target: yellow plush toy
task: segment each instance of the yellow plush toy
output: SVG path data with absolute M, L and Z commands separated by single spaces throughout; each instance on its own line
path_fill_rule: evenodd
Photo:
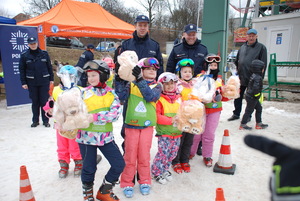
M 233 75 L 231 76 L 230 76 L 226 84 L 223 86 L 222 91 L 222 95 L 227 98 L 232 99 L 234 99 L 239 98 L 240 94 L 239 95 L 240 85 L 240 81 L 238 77 L 239 76 Z
M 53 115 L 53 117 L 56 122 L 57 128 L 61 131 L 60 134 L 64 136 L 64 135 L 64 131 L 68 131 L 72 130 L 73 132 L 80 128 L 87 128 L 92 120 L 92 116 L 88 114 L 86 106 L 83 101 L 81 97 L 81 92 L 79 88 L 75 87 L 72 88 L 67 90 L 66 90 L 58 96 L 57 100 L 54 104 Z M 66 137 L 71 138 L 75 138 L 75 136 L 65 136 Z M 68 133 L 70 132 L 65 132 Z
M 137 54 L 133 51 L 128 50 L 123 52 L 117 57 L 117 58 L 120 65 L 118 72 L 118 76 L 119 75 L 121 79 L 128 81 L 133 81 L 136 79 L 132 74 L 132 69 L 136 66 L 138 62 L 138 58 Z
M 180 130 L 184 132 L 185 132 L 198 135 L 202 133 L 204 129 L 203 127 L 205 120 L 205 108 L 203 104 L 200 101 L 196 100 L 187 100 L 182 103 L 178 112 L 175 118 L 174 119 L 175 123 L 174 125 Z

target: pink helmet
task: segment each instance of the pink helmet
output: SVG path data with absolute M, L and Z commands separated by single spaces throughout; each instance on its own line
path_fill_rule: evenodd
M 108 57 L 106 57 L 102 59 L 105 63 L 106 62 L 109 67 L 109 68 L 114 69 L 115 68 L 115 64 L 112 58 Z

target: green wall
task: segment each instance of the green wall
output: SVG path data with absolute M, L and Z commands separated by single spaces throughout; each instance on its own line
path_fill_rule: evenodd
M 208 52 L 216 54 L 219 52 L 222 59 L 222 62 L 220 66 L 220 70 L 224 78 L 224 70 L 223 70 L 226 65 L 227 51 L 228 29 L 228 10 L 229 0 L 204 0 L 203 16 L 202 29 L 202 44 L 208 47 Z

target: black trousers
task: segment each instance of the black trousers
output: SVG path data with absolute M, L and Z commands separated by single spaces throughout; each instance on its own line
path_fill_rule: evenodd
M 256 123 L 261 123 L 262 121 L 262 117 L 261 119 L 262 113 L 262 108 L 261 104 L 258 99 L 252 98 L 247 96 L 245 97 L 247 104 L 245 111 L 245 115 L 244 113 L 241 123 L 242 124 L 246 124 L 248 119 L 249 118 L 250 118 L 255 108 L 256 112 L 255 113 Z
M 189 133 L 183 132 L 182 135 L 178 152 L 176 157 L 173 159 L 172 164 L 173 165 L 177 164 L 178 163 L 187 163 L 189 162 L 190 150 L 193 143 L 193 141 L 194 135 Z
M 242 109 L 242 103 L 245 91 L 246 91 L 247 87 L 248 86 L 240 86 L 240 97 L 234 100 L 234 104 L 235 110 L 234 109 L 233 114 L 239 117 Z
M 48 117 L 46 117 L 45 112 L 42 108 L 46 103 L 48 101 L 49 95 L 49 85 L 44 85 L 40 86 L 28 86 L 29 96 L 32 101 L 32 114 L 33 112 L 32 122 L 37 123 L 39 122 L 39 117 L 41 112 L 41 115 L 43 123 L 48 123 L 49 121 Z

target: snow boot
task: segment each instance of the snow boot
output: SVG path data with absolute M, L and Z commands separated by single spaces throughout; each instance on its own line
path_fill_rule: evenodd
M 172 181 L 173 180 L 172 175 L 172 173 L 168 171 L 167 171 L 163 173 L 164 178 L 168 181 Z
M 97 193 L 96 199 L 97 198 L 98 200 L 105 201 L 119 201 L 119 198 L 113 193 L 112 188 L 115 186 L 116 182 L 111 183 L 107 181 L 105 180 L 107 179 L 104 179 L 102 184 Z
M 132 198 L 134 194 L 134 190 L 133 187 L 129 186 L 128 186 L 124 188 L 123 187 L 123 192 L 126 198 Z
M 178 163 L 172 166 L 174 171 L 175 172 L 179 174 L 181 174 L 183 171 L 182 167 L 180 163 Z
M 258 123 L 257 123 L 255 128 L 258 129 L 266 129 L 268 126 L 268 124 Z
M 159 176 L 154 176 L 155 181 L 156 181 L 161 184 L 166 184 L 167 182 L 167 181 L 164 177 L 163 175 L 157 175 Z
M 140 191 L 142 195 L 149 195 L 150 193 L 151 186 L 148 184 L 140 184 Z
M 203 158 L 204 164 L 208 167 L 212 167 L 213 159 L 209 157 L 206 158 L 206 157 Z
M 185 173 L 189 173 L 190 171 L 190 167 L 189 163 L 181 163 L 181 166 L 182 168 Z
M 78 177 L 81 176 L 82 168 L 82 160 L 74 160 L 75 165 L 74 172 L 74 177 Z
M 59 162 L 61 169 L 59 171 L 59 178 L 66 178 L 68 174 L 69 166 L 69 165 L 66 161 L 62 160 L 59 160 Z
M 241 124 L 239 128 L 239 130 L 252 130 L 252 127 L 250 127 L 245 124 Z
M 93 181 L 92 183 L 88 183 L 82 184 L 83 192 L 84 201 L 95 201 L 94 197 L 93 196 Z

